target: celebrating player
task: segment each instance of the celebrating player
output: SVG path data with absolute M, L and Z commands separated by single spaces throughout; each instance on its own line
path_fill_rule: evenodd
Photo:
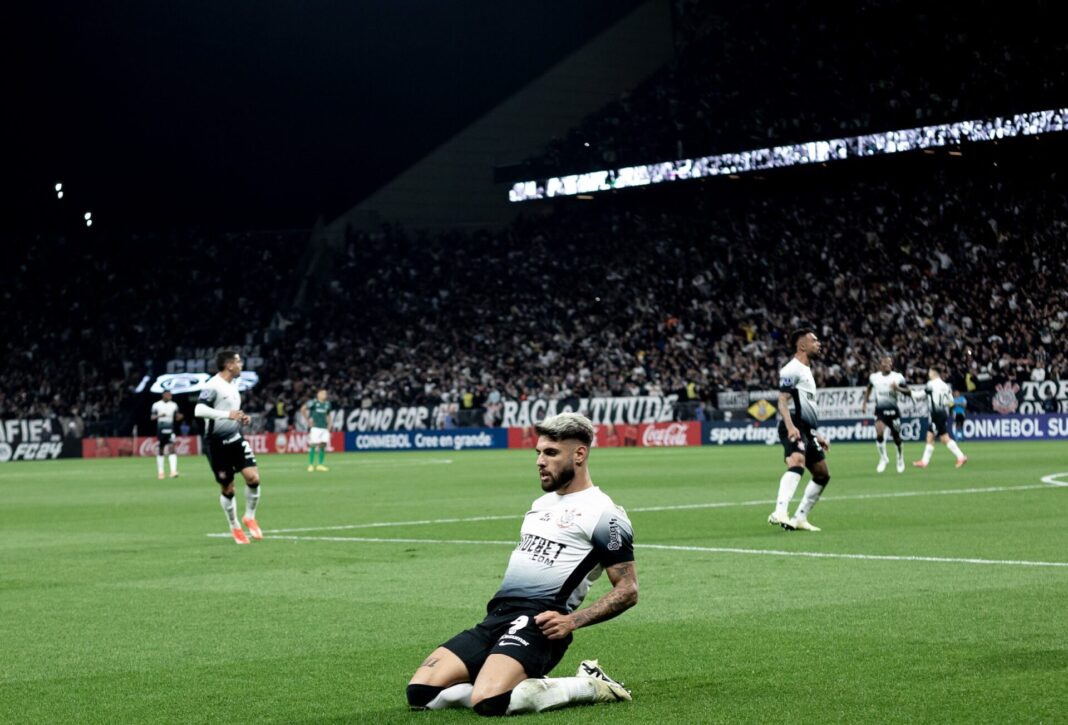
M 816 385 L 810 367 L 811 358 L 819 355 L 822 345 L 811 328 L 802 328 L 791 333 L 790 340 L 796 354 L 779 372 L 779 392 L 778 408 L 781 418 L 778 429 L 787 468 L 780 481 L 776 508 L 768 518 L 768 523 L 789 530 L 821 531 L 821 529 L 808 521 L 808 515 L 819 500 L 830 479 L 824 452 L 830 448 L 830 443 L 816 433 L 819 421 Z M 788 508 L 806 467 L 812 475 L 793 518 L 788 515 Z
M 929 424 L 924 452 L 921 459 L 912 464 L 917 467 L 924 468 L 928 466 L 934 451 L 934 442 L 936 435 L 956 458 L 956 468 L 962 467 L 968 460 L 950 434 L 949 418 L 950 408 L 953 404 L 953 395 L 949 386 L 941 377 L 941 370 L 933 365 L 928 372 L 929 380 L 925 387 L 925 391 L 929 407 Z
M 214 476 L 221 488 L 220 501 L 236 544 L 248 544 L 249 540 L 241 525 L 242 521 L 253 538 L 262 540 L 262 534 L 255 517 L 260 495 L 260 481 L 256 461 L 250 446 L 241 433 L 241 426 L 250 423 L 250 418 L 240 409 L 241 400 L 236 381 L 240 376 L 243 363 L 239 354 L 231 349 L 217 353 L 216 362 L 219 373 L 208 380 L 201 392 L 195 410 L 196 417 L 206 420 L 204 435 L 205 451 Z M 246 505 L 245 516 L 238 522 L 235 498 L 234 480 L 236 472 L 240 472 L 246 483 L 245 499 Z
M 330 437 L 330 431 L 333 421 L 332 405 L 327 399 L 327 392 L 324 388 L 317 391 L 316 398 L 307 402 L 301 409 L 301 413 L 310 430 L 308 438 L 309 450 L 309 460 L 308 471 L 326 471 L 330 470 L 324 464 L 325 453 Z M 315 450 L 318 446 L 318 465 L 315 464 Z
M 898 473 L 904 472 L 905 468 L 901 432 L 901 417 L 897 398 L 898 394 L 911 395 L 911 390 L 907 387 L 905 378 L 899 373 L 893 371 L 893 362 L 891 356 L 887 355 L 880 358 L 878 371 L 871 374 L 862 405 L 866 408 L 872 392 L 875 391 L 876 445 L 879 455 L 876 472 L 882 473 L 888 465 L 888 459 L 885 442 L 885 431 L 889 427 L 896 449 L 896 469 Z
M 406 690 L 411 709 L 442 709 L 450 707 L 472 707 L 481 715 L 505 715 L 550 710 L 574 704 L 631 700 L 630 692 L 605 674 L 596 660 L 583 660 L 575 677 L 544 678 L 561 659 L 572 640 L 573 631 L 614 617 L 638 603 L 638 582 L 634 563 L 632 526 L 626 514 L 591 481 L 587 463 L 594 432 L 591 422 L 577 413 L 562 413 L 537 424 L 537 466 L 544 495 L 534 501 L 522 524 L 520 540 L 511 555 L 501 586 L 487 606 L 487 616 L 480 624 L 457 635 L 434 650 L 417 669 Z M 577 610 L 591 584 L 605 570 L 613 588 L 586 608 Z
M 178 412 L 178 405 L 172 399 L 172 393 L 168 391 L 163 391 L 161 400 L 154 402 L 151 409 L 151 419 L 156 422 L 157 434 L 157 463 L 158 479 L 164 479 L 164 454 L 168 454 L 172 479 L 178 477 L 177 464 L 177 456 L 175 446 L 175 422 L 182 420 L 182 414 Z

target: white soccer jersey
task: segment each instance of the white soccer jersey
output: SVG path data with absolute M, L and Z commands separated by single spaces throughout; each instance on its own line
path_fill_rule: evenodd
M 791 394 L 793 401 L 793 407 L 791 411 L 791 416 L 795 423 L 800 421 L 813 428 L 819 427 L 819 413 L 816 384 L 810 368 L 794 357 L 779 371 L 779 391 Z
M 898 394 L 894 389 L 894 385 L 906 386 L 906 381 L 903 375 L 897 372 L 891 372 L 885 375 L 881 371 L 870 374 L 869 383 L 874 393 L 875 409 L 896 408 L 898 404 Z
M 947 414 L 948 410 L 953 404 L 953 398 L 951 388 L 941 378 L 937 378 L 928 382 L 925 387 L 931 416 L 943 416 Z
M 624 510 L 614 504 L 610 497 L 595 486 L 578 492 L 561 496 L 555 493 L 548 493 L 534 501 L 522 524 L 520 541 L 512 553 L 501 586 L 493 599 L 511 598 L 544 601 L 550 606 L 571 612 L 581 604 L 593 581 L 598 578 L 606 567 L 633 560 L 633 532 L 631 523 Z
M 241 405 L 241 398 L 236 381 L 227 381 L 216 374 L 207 381 L 201 391 L 198 401 L 220 411 L 240 410 Z M 237 440 L 240 436 L 240 426 L 239 421 L 228 419 L 213 419 L 207 418 L 204 435 L 207 438 L 230 442 Z
M 161 433 L 168 433 L 173 432 L 175 416 L 178 410 L 178 406 L 176 402 L 159 400 L 152 404 L 151 415 L 156 417 L 157 430 Z

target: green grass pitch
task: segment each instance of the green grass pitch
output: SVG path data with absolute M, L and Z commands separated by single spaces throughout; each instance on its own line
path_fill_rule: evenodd
M 157 482 L 153 459 L 74 460 L 0 466 L 0 722 L 129 722 L 456 723 L 479 719 L 472 711 L 407 713 L 403 689 L 414 668 L 436 644 L 479 620 L 501 576 L 525 508 L 540 492 L 530 451 L 491 452 L 329 455 L 330 473 L 307 473 L 305 456 L 262 456 L 263 497 L 259 517 L 269 539 L 243 548 L 209 534 L 226 533 L 216 487 L 202 458 L 181 458 L 182 478 Z M 958 471 L 941 445 L 929 469 L 876 475 L 874 445 L 839 445 L 830 450 L 831 485 L 811 517 L 823 533 L 783 532 L 765 524 L 783 467 L 778 449 L 767 447 L 595 450 L 591 458 L 593 480 L 630 512 L 636 531 L 641 602 L 620 618 L 581 631 L 555 674 L 571 675 L 581 659 L 594 657 L 635 692 L 633 703 L 578 708 L 528 717 L 545 723 L 882 722 L 1068 722 L 1068 489 L 1041 480 L 1068 471 L 1068 446 L 1062 443 L 962 443 L 972 462 Z M 910 462 L 921 450 L 913 443 L 906 449 Z M 608 586 L 602 578 L 588 602 Z

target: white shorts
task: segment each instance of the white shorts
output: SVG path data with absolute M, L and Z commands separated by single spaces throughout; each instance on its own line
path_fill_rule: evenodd
M 320 444 L 329 444 L 330 440 L 330 435 L 328 430 L 323 428 L 312 427 L 309 432 L 308 441 L 309 446 L 312 446 Z

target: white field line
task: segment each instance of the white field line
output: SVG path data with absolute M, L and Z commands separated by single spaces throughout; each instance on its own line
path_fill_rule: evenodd
M 277 534 L 322 531 L 339 531 L 376 528 L 474 522 L 504 520 L 519 520 L 522 516 L 514 515 L 495 515 L 385 522 L 263 530 L 267 533 Z M 863 500 L 942 495 L 993 493 L 1047 488 L 1047 485 L 1031 484 L 1030 485 L 924 491 L 894 492 L 850 495 L 829 497 L 823 504 L 839 501 Z M 773 505 L 777 502 L 773 499 L 656 506 L 628 508 L 628 512 L 650 512 Z
M 1037 561 L 902 555 L 879 555 L 756 549 L 648 544 L 636 544 L 635 549 L 724 554 L 732 554 L 874 561 L 947 563 L 981 565 L 1068 568 L 1068 562 Z M 443 539 L 392 538 L 368 537 L 309 536 L 280 535 L 268 537 L 272 540 L 335 542 L 354 543 L 388 543 L 472 545 L 484 546 L 489 545 L 514 546 L 516 541 Z M 213 538 L 229 538 L 229 534 L 208 534 Z
M 1060 481 L 1055 479 L 1065 478 L 1068 477 L 1068 472 L 1061 473 L 1056 473 L 1045 476 L 1041 479 L 1042 482 L 1053 486 L 1064 487 L 1068 487 L 1068 481 Z

